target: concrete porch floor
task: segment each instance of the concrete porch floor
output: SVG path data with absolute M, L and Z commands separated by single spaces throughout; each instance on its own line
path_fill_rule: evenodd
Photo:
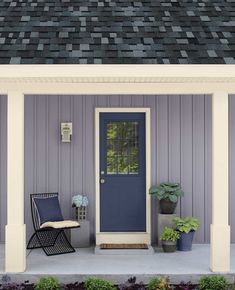
M 85 280 L 88 276 L 94 276 L 108 279 L 116 283 L 123 282 L 132 276 L 136 276 L 138 280 L 147 283 L 149 279 L 155 276 L 169 276 L 172 283 L 178 283 L 181 281 L 190 281 L 196 283 L 201 276 L 212 274 L 209 268 L 209 261 L 210 247 L 207 243 L 206 245 L 193 245 L 193 250 L 189 252 L 164 253 L 158 248 L 153 255 L 94 255 L 94 248 L 77 249 L 76 253 L 56 256 L 47 257 L 42 250 L 39 249 L 28 252 L 27 261 L 27 268 L 26 272 L 19 274 L 10 274 L 12 282 L 21 282 L 27 280 L 31 282 L 37 281 L 39 277 L 51 275 L 56 276 L 61 282 L 66 283 Z M 227 278 L 234 283 L 235 269 L 235 243 L 231 247 L 231 272 L 226 274 Z M 4 245 L 0 244 L 0 281 L 2 275 L 6 274 L 4 271 Z

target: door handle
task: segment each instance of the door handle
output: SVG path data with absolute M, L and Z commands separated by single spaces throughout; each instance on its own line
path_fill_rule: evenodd
M 105 179 L 101 178 L 103 179 L 100 179 L 100 183 L 103 184 L 105 183 Z

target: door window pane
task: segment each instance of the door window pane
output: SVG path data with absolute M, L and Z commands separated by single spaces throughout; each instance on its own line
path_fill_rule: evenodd
M 138 122 L 130 122 L 108 122 L 107 126 L 106 143 L 107 157 L 106 155 L 107 170 L 107 174 L 118 174 L 122 175 L 133 174 L 138 174 L 139 168 L 139 158 L 138 137 L 139 139 L 138 132 Z

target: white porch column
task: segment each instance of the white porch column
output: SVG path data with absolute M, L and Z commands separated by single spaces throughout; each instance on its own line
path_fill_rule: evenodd
M 212 214 L 211 237 L 211 256 L 210 267 L 213 272 L 226 272 L 230 270 L 230 228 L 228 224 L 228 151 L 228 93 L 218 92 L 213 95 L 212 100 Z
M 7 215 L 6 238 L 6 243 L 5 248 L 6 252 L 5 257 L 5 268 L 6 272 L 21 272 L 25 271 L 26 265 L 26 228 L 24 222 L 24 96 L 22 92 L 14 91 L 10 91 L 8 94 L 8 135 L 7 139 L 8 143 L 7 148 L 8 151 L 7 156 Z

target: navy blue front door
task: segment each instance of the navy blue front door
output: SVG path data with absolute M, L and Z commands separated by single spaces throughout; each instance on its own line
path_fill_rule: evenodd
M 146 145 L 145 130 L 145 113 L 101 113 L 100 116 L 100 232 L 146 232 L 146 174 L 145 149 Z

